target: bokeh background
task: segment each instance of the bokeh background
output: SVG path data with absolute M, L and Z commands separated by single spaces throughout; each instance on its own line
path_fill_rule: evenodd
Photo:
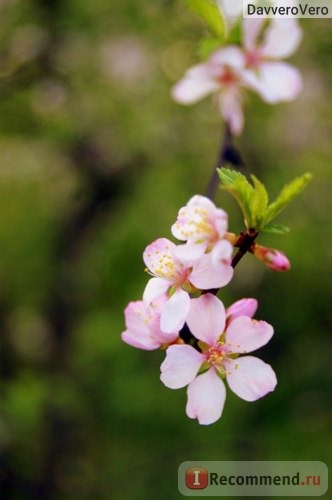
M 300 20 L 305 33 L 302 45 L 292 60 L 302 71 L 305 85 L 301 96 L 293 103 L 269 107 L 251 94 L 246 101 L 246 131 L 236 142 L 248 166 L 276 194 L 284 183 L 308 170 L 314 174 L 314 181 L 278 220 L 292 227 L 288 236 L 263 235 L 259 242 L 285 250 L 293 265 L 288 274 L 272 273 L 250 255 L 239 264 L 233 281 L 221 294 L 226 305 L 244 296 L 259 298 L 258 317 L 275 325 L 274 340 L 258 354 L 275 368 L 279 382 L 276 392 L 251 405 L 229 392 L 222 419 L 207 428 L 185 417 L 185 390 L 173 391 L 162 386 L 158 372 L 165 353 L 138 351 L 121 342 L 120 335 L 124 328 L 123 309 L 130 300 L 139 300 L 146 282 L 142 253 L 146 245 L 159 236 L 171 237 L 170 229 L 179 208 L 195 193 L 203 193 L 217 157 L 223 126 L 210 98 L 189 109 L 172 103 L 168 91 L 188 66 L 198 61 L 197 42 L 206 29 L 180 0 L 126 0 L 122 3 L 108 0 L 0 0 L 0 12 L 0 476 L 0 499 L 114 499 L 118 500 L 177 499 L 177 467 L 185 460 L 329 460 L 331 343 L 330 338 L 331 173 L 332 59 L 331 20 Z M 242 223 L 238 208 L 228 194 L 219 190 L 215 201 L 229 212 L 230 230 L 241 231 Z

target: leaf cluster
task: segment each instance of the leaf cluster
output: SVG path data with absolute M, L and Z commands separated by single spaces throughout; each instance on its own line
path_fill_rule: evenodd
M 313 175 L 306 173 L 285 185 L 275 200 L 270 204 L 267 190 L 263 183 L 254 175 L 250 175 L 252 183 L 250 183 L 244 175 L 234 170 L 222 168 L 217 171 L 222 184 L 222 187 L 232 194 L 238 203 L 243 213 L 246 227 L 257 232 L 267 232 L 281 234 L 289 232 L 289 228 L 283 225 L 277 224 L 271 224 L 271 222 L 294 198 L 300 194 L 311 180 Z

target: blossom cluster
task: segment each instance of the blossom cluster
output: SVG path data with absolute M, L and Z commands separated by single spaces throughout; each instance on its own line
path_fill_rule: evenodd
M 232 233 L 228 233 L 228 217 L 225 211 L 216 207 L 212 200 L 197 194 L 179 211 L 177 219 L 171 229 L 172 235 L 182 243 L 176 244 L 166 238 L 160 238 L 148 245 L 143 254 L 146 271 L 151 275 L 143 294 L 143 300 L 130 302 L 125 310 L 126 329 L 122 334 L 122 340 L 133 347 L 147 350 L 166 349 L 166 357 L 161 366 L 161 380 L 167 387 L 175 389 L 187 386 L 188 399 L 186 413 L 191 418 L 197 418 L 200 424 L 211 424 L 221 417 L 226 394 L 223 378 L 227 380 L 227 384 L 233 392 L 246 401 L 253 401 L 274 390 L 276 383 L 276 377 L 271 367 L 256 357 L 244 355 L 266 344 L 273 335 L 273 327 L 266 322 L 253 319 L 258 305 L 256 299 L 241 299 L 226 309 L 220 299 L 216 297 L 215 292 L 229 283 L 233 277 L 232 256 L 236 242 Z M 271 249 L 265 249 L 268 255 L 266 263 L 270 267 L 286 266 L 279 253 Z M 258 247 L 258 258 L 264 261 L 264 247 Z
M 244 118 L 242 110 L 242 103 L 247 90 L 255 91 L 266 103 L 273 104 L 285 101 L 291 101 L 297 97 L 302 88 L 302 79 L 299 71 L 292 65 L 281 60 L 292 55 L 296 50 L 302 38 L 302 32 L 295 18 L 283 19 L 274 18 L 268 26 L 263 18 L 248 18 L 243 20 L 242 27 L 242 40 L 240 45 L 232 44 L 226 45 L 211 54 L 207 61 L 196 65 L 189 69 L 184 76 L 172 89 L 172 98 L 180 104 L 188 105 L 196 102 L 209 94 L 215 94 L 218 107 L 232 134 L 237 135 L 242 132 L 244 124 Z

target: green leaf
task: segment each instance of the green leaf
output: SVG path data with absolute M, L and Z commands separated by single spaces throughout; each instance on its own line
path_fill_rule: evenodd
M 253 181 L 254 187 L 253 193 L 251 201 L 251 207 L 250 207 L 252 215 L 253 220 L 252 221 L 252 226 L 259 229 L 260 224 L 263 217 L 265 215 L 268 204 L 268 194 L 264 184 L 259 181 L 254 175 L 250 175 Z
M 263 227 L 267 224 L 272 220 L 284 209 L 287 204 L 302 192 L 307 185 L 312 179 L 312 174 L 306 173 L 301 176 L 296 178 L 291 182 L 284 187 L 274 202 L 270 204 L 263 219 Z
M 211 0 L 186 0 L 186 3 L 191 10 L 205 21 L 213 33 L 219 37 L 223 39 L 225 36 L 226 29 L 226 25 L 223 17 L 220 10 L 216 4 Z
M 285 234 L 290 232 L 290 230 L 287 226 L 280 224 L 265 224 L 262 230 L 264 232 L 276 234 Z
M 268 194 L 264 184 L 253 175 L 251 177 L 253 185 L 249 183 L 245 176 L 239 172 L 225 168 L 217 169 L 223 187 L 233 195 L 237 201 L 244 215 L 244 221 L 248 229 L 252 229 L 256 232 L 262 231 L 283 234 L 287 233 L 289 230 L 286 226 L 273 224 L 269 224 L 283 209 L 287 204 L 303 190 L 312 178 L 311 174 L 307 173 L 295 179 L 284 187 L 275 201 L 268 206 Z
M 248 228 L 252 228 L 252 213 L 251 209 L 252 201 L 254 194 L 254 190 L 252 185 L 248 181 L 244 175 L 239 172 L 230 169 L 223 168 L 217 169 L 219 177 L 222 183 L 223 187 L 233 195 L 239 204 L 241 208 L 245 218 L 245 222 Z
M 198 48 L 197 49 L 198 55 L 202 60 L 206 59 L 215 51 L 221 47 L 222 41 L 220 38 L 211 37 L 207 37 L 202 39 L 201 39 L 198 44 Z
M 231 29 L 231 30 L 227 38 L 227 44 L 230 44 L 241 45 L 242 41 L 242 22 L 236 22 Z

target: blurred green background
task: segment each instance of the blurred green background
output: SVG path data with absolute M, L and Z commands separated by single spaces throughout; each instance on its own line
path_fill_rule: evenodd
M 250 255 L 237 267 L 234 279 L 221 295 L 226 305 L 245 296 L 259 298 L 258 317 L 275 325 L 275 337 L 259 354 L 277 373 L 279 384 L 274 393 L 251 405 L 229 392 L 222 419 L 207 428 L 185 417 L 185 390 L 171 391 L 159 381 L 159 367 L 165 353 L 138 351 L 121 342 L 120 335 L 124 328 L 123 309 L 129 301 L 140 299 L 147 279 L 141 254 L 148 243 L 160 236 L 171 237 L 170 228 L 180 207 L 195 193 L 203 193 L 216 159 L 223 127 L 210 99 L 188 108 L 178 106 L 168 97 L 171 86 L 197 58 L 197 41 L 205 29 L 180 0 L 124 0 L 70 0 L 1 0 L 0 5 L 0 247 L 0 499 L 109 499 L 134 500 L 182 498 L 177 489 L 177 467 L 185 460 L 329 460 L 331 344 L 330 339 L 331 172 L 332 60 L 331 20 L 300 20 L 304 30 L 304 41 L 292 61 L 302 70 L 305 86 L 296 102 L 270 107 L 251 94 L 246 101 L 246 130 L 237 143 L 251 171 L 265 182 L 275 196 L 284 183 L 308 170 L 315 175 L 310 186 L 277 221 L 291 226 L 290 236 L 262 236 L 260 243 L 283 249 L 292 261 L 292 272 L 281 274 L 270 272 Z M 239 210 L 228 194 L 219 190 L 216 202 L 229 212 L 230 230 L 242 230 Z

